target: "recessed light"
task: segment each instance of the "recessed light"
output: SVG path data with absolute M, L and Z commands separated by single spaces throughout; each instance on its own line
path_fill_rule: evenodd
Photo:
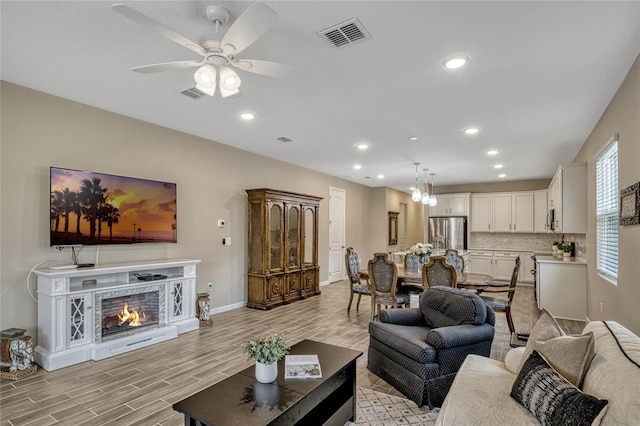
M 499 169 L 503 168 L 503 165 L 502 164 L 496 164 L 493 166 L 495 169 Z
M 384 174 L 378 174 L 377 177 L 379 179 L 383 179 L 385 177 Z
M 360 170 L 362 167 L 363 166 L 359 164 L 355 164 L 353 167 L 353 169 L 358 170 Z
M 501 178 L 505 178 L 506 176 L 506 174 L 499 174 L 498 177 Z
M 249 112 L 243 112 L 239 114 L 240 118 L 247 121 L 252 120 L 257 116 L 253 113 Z
M 443 60 L 442 63 L 444 67 L 451 70 L 460 68 L 464 66 L 469 60 L 469 56 L 461 54 L 457 54 L 448 57 Z
M 487 155 L 493 156 L 498 154 L 498 151 L 496 150 L 489 150 L 491 151 L 487 151 Z
M 363 151 L 369 148 L 369 144 L 365 143 L 359 143 L 355 145 L 357 149 Z
M 418 139 L 418 137 L 416 136 L 412 136 L 407 139 L 410 141 L 417 141 Z
M 463 129 L 463 132 L 468 135 L 474 135 L 478 133 L 480 129 L 479 128 L 474 126 L 470 126 Z

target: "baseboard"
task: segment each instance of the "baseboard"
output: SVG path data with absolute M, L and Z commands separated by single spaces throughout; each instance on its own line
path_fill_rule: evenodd
M 327 281 L 323 281 L 319 283 L 319 286 L 324 286 L 330 284 L 328 281 L 327 279 Z
M 240 308 L 246 306 L 247 301 L 245 300 L 246 301 L 239 302 L 224 306 L 210 309 L 209 313 L 211 315 L 228 311 Z

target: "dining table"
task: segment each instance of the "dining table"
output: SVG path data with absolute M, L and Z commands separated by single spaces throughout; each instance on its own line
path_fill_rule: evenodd
M 457 275 L 457 287 L 476 291 L 488 288 L 494 279 L 491 275 L 471 272 L 464 272 Z M 405 286 L 414 289 L 423 287 L 422 276 L 422 269 L 417 269 L 398 267 L 398 277 L 397 275 L 398 290 Z M 364 279 L 368 279 L 369 275 L 367 270 L 359 270 L 360 276 Z

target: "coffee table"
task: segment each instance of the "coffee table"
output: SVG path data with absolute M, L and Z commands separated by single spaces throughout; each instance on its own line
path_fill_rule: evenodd
M 319 358 L 323 379 L 284 380 L 284 358 L 278 362 L 278 377 L 274 382 L 267 384 L 258 383 L 254 376 L 255 366 L 250 367 L 173 405 L 174 410 L 183 413 L 185 417 L 184 424 L 188 426 L 211 425 L 272 425 L 317 424 L 341 425 L 350 420 L 355 422 L 356 396 L 356 360 L 363 352 L 310 340 L 304 340 L 292 346 L 290 351 L 291 355 L 317 354 Z

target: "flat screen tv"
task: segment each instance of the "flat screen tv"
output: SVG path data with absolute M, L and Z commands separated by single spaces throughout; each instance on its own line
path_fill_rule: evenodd
M 177 197 L 176 184 L 137 178 L 61 168 L 50 167 L 50 246 L 149 243 L 177 243 L 176 199 Z

